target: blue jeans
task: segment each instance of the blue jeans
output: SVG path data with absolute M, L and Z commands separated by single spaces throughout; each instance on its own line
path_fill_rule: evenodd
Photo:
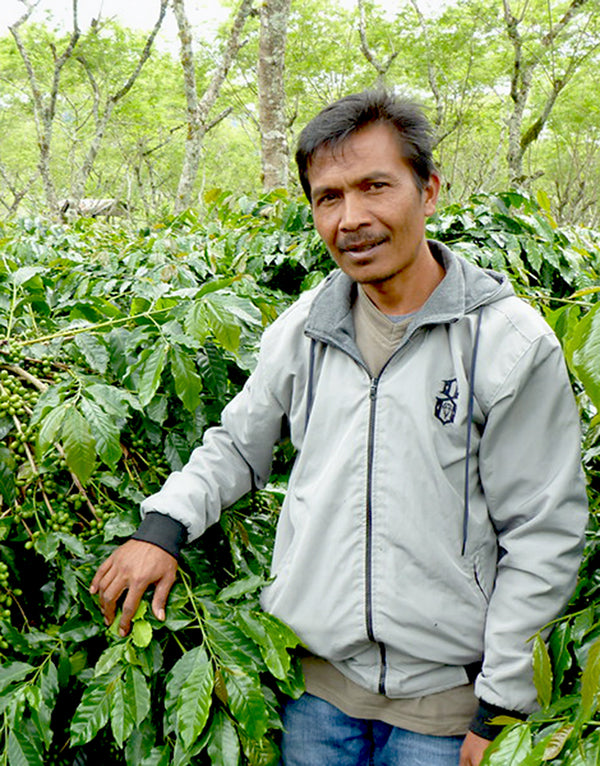
M 418 734 L 381 722 L 352 718 L 324 700 L 306 693 L 297 700 L 288 702 L 283 712 L 282 763 L 286 766 L 458 766 L 460 750 L 464 736 L 437 736 Z

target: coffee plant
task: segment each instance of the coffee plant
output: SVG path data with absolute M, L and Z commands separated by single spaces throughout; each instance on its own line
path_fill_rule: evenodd
M 156 620 L 144 599 L 127 638 L 106 627 L 88 587 L 98 564 L 137 527 L 139 500 L 158 488 L 171 470 L 178 469 L 252 369 L 262 329 L 303 290 L 315 286 L 331 266 L 311 224 L 309 207 L 278 192 L 254 201 L 217 191 L 208 194 L 203 217 L 191 211 L 136 232 L 85 219 L 66 226 L 35 219 L 0 224 L 0 765 L 113 763 L 149 766 L 172 764 L 277 764 L 280 702 L 303 691 L 298 638 L 282 623 L 259 609 L 258 595 L 268 576 L 277 513 L 292 455 L 286 442 L 277 449 L 270 485 L 223 512 L 219 523 L 183 552 L 164 623 Z M 566 615 L 554 625 L 548 645 L 535 636 L 535 675 L 541 710 L 524 722 L 509 721 L 486 761 L 490 764 L 597 764 L 600 681 L 599 534 L 597 520 L 600 384 L 598 309 L 598 234 L 556 227 L 544 202 L 509 193 L 473 199 L 469 205 L 441 211 L 430 223 L 430 233 L 473 260 L 508 272 L 518 292 L 544 313 L 563 342 L 582 416 L 585 461 L 593 513 L 579 585 Z

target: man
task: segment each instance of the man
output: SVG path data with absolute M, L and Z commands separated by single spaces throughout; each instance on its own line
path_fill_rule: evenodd
M 586 518 L 586 498 L 580 465 L 578 418 L 559 346 L 543 319 L 515 296 L 504 277 L 472 266 L 440 244 L 425 240 L 425 218 L 434 212 L 440 183 L 431 155 L 431 129 L 418 108 L 381 92 L 347 96 L 321 112 L 301 133 L 296 159 L 317 229 L 339 268 L 317 289 L 305 294 L 265 332 L 257 367 L 241 393 L 223 411 L 221 427 L 210 429 L 184 469 L 171 475 L 161 491 L 143 502 L 144 519 L 136 535 L 102 564 L 92 583 L 108 623 L 113 622 L 117 598 L 127 590 L 120 627 L 125 635 L 143 591 L 154 582 L 153 610 L 160 620 L 174 578 L 179 545 L 197 538 L 226 505 L 268 478 L 272 451 L 286 420 L 297 455 L 278 527 L 272 567 L 274 580 L 263 592 L 263 607 L 292 626 L 312 653 L 304 663 L 308 693 L 285 708 L 282 752 L 286 766 L 384 764 L 478 766 L 494 732 L 487 721 L 501 711 L 525 715 L 535 707 L 529 638 L 562 611 L 575 584 Z

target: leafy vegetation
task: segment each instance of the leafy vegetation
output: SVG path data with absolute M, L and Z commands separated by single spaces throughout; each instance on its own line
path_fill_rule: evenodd
M 199 543 L 185 549 L 164 624 L 156 620 L 144 600 L 126 639 L 106 628 L 88 588 L 93 572 L 113 547 L 137 526 L 139 500 L 157 488 L 170 470 L 179 468 L 252 369 L 261 331 L 300 291 L 316 284 L 331 266 L 313 229 L 308 207 L 279 192 L 257 200 L 216 191 L 207 196 L 208 214 L 200 220 L 192 211 L 142 230 L 131 231 L 83 219 L 69 226 L 27 218 L 0 227 L 0 499 L 0 764 L 86 764 L 104 760 L 141 766 L 164 764 L 277 764 L 278 707 L 283 694 L 299 695 L 303 687 L 297 652 L 298 640 L 287 627 L 259 609 L 258 592 L 267 579 L 273 532 L 290 458 L 288 445 L 280 446 L 270 485 L 227 510 Z M 510 193 L 472 198 L 467 205 L 444 208 L 430 223 L 430 233 L 481 264 L 508 271 L 518 292 L 544 312 L 563 341 L 582 415 L 585 461 L 593 513 L 580 581 L 567 616 L 555 625 L 548 649 L 536 639 L 536 677 L 542 709 L 526 722 L 512 723 L 496 743 L 489 764 L 597 764 L 600 657 L 598 490 L 598 409 L 600 402 L 597 233 L 557 226 L 546 202 Z

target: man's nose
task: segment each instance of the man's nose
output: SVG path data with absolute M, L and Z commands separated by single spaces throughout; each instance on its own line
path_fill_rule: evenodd
M 370 215 L 365 205 L 365 202 L 360 193 L 349 193 L 344 196 L 341 212 L 340 229 L 344 231 L 352 231 L 370 223 Z

